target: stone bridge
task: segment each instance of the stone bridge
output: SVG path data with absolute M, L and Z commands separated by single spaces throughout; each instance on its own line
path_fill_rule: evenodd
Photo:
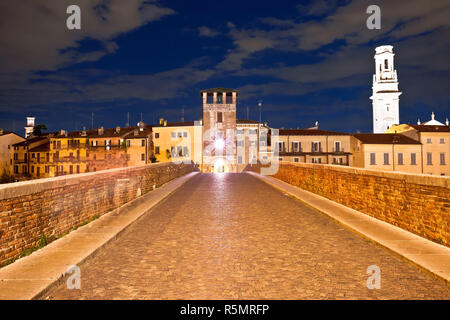
M 200 174 L 193 165 L 177 165 L 168 163 L 24 182 L 0 187 L 0 260 L 7 265 L 0 269 L 0 299 L 332 299 L 450 299 L 449 207 L 448 178 L 418 176 L 375 172 L 321 165 L 283 165 L 275 176 L 269 178 L 253 172 L 212 174 Z M 81 289 L 69 288 L 67 283 L 72 274 L 65 274 L 69 266 L 79 266 Z M 376 266 L 380 269 L 379 288 L 368 288 L 369 266 Z

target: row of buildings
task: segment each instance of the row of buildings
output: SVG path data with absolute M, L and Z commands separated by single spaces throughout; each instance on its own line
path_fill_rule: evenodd
M 120 167 L 144 165 L 153 162 L 194 162 L 205 172 L 241 172 L 248 164 L 265 163 L 273 161 L 342 165 L 382 170 L 439 175 L 450 175 L 450 127 L 447 121 L 444 125 L 433 118 L 426 123 L 393 125 L 383 133 L 348 133 L 322 130 L 316 126 L 304 129 L 276 129 L 254 120 L 236 119 L 237 90 L 221 88 L 200 91 L 203 101 L 203 117 L 200 121 L 169 123 L 162 118 L 158 124 L 147 125 L 142 122 L 133 127 L 102 128 L 69 132 L 63 130 L 38 136 L 33 135 L 34 118 L 28 118 L 25 138 L 10 132 L 0 132 L 0 162 L 3 174 L 12 175 L 16 180 L 47 177 L 96 171 Z

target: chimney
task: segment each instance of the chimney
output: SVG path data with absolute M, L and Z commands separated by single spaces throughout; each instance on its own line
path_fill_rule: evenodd
M 121 129 L 120 126 L 118 126 L 115 128 L 115 132 L 118 134 L 119 134 Z
M 103 135 L 104 133 L 104 127 L 102 126 L 98 128 L 98 135 Z
M 446 122 L 445 122 L 447 126 L 449 126 L 449 122 L 448 118 L 446 118 Z
M 139 131 L 141 131 L 141 133 L 144 129 L 145 125 L 145 123 L 141 121 L 139 122 L 138 123 Z
M 0 135 L 3 135 L 3 130 L 4 129 L 0 128 Z
M 167 126 L 167 120 L 164 120 L 164 126 Z
M 159 119 L 159 124 L 162 125 L 164 124 L 164 119 L 162 118 Z
M 417 125 L 420 125 L 421 124 L 420 117 L 417 122 Z
M 67 135 L 67 132 L 65 130 L 61 129 L 59 133 L 59 135 L 63 136 Z

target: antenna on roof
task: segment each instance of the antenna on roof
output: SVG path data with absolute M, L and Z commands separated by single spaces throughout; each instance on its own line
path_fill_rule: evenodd
M 94 114 L 92 111 L 91 116 L 91 129 L 90 127 L 91 131 L 94 127 Z
M 182 115 L 181 118 L 181 122 L 184 122 L 184 106 L 181 111 Z
M 246 119 L 249 119 L 249 106 L 246 107 L 247 115 Z
M 127 114 L 127 120 L 126 127 L 129 127 L 129 120 L 130 116 L 128 111 Z
M 143 113 L 141 112 L 140 116 L 141 114 L 141 122 L 143 122 Z

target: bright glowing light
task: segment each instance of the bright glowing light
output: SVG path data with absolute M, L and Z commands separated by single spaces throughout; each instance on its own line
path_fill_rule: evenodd
M 223 149 L 224 145 L 224 143 L 223 139 L 217 139 L 216 141 L 215 139 L 214 145 L 216 149 Z

